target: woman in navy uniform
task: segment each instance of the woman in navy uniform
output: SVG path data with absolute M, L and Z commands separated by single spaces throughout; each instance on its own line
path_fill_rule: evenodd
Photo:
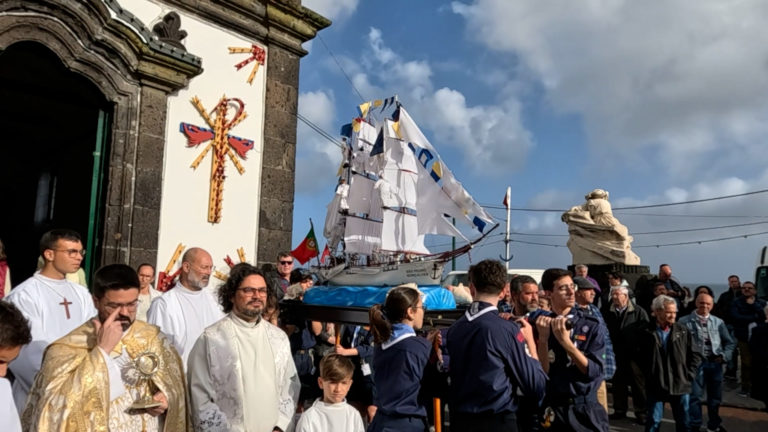
M 607 411 L 597 402 L 597 390 L 604 377 L 605 339 L 606 328 L 596 318 L 583 314 L 575 305 L 575 286 L 569 271 L 562 269 L 547 269 L 542 276 L 542 288 L 551 293 L 552 310 L 549 314 L 538 317 L 536 321 L 538 334 L 537 350 L 540 362 L 549 376 L 549 381 L 544 406 L 543 421 L 550 431 L 589 431 L 608 432 L 609 428 Z
M 388 294 L 384 305 L 374 305 L 370 310 L 369 317 L 375 344 L 373 360 L 373 378 L 376 391 L 374 403 L 378 408 L 367 432 L 424 432 L 428 429 L 426 408 L 419 400 L 422 379 L 425 369 L 428 365 L 431 352 L 431 343 L 426 339 L 416 336 L 415 330 L 420 329 L 423 323 L 424 311 L 421 293 L 415 286 L 407 285 L 393 288 Z

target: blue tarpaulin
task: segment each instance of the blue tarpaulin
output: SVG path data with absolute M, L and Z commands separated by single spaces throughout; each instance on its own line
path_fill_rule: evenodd
M 368 286 L 315 286 L 305 293 L 303 301 L 308 304 L 331 306 L 341 306 L 370 307 L 378 303 L 384 303 L 387 293 L 392 287 Z M 428 286 L 420 286 L 419 290 L 424 294 L 423 305 L 428 309 L 456 309 L 456 304 L 452 293 L 439 285 L 432 285 Z

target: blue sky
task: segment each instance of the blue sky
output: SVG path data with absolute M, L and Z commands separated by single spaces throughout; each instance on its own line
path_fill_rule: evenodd
M 333 25 L 319 33 L 336 58 L 317 39 L 305 45 L 310 53 L 301 60 L 299 112 L 333 136 L 355 116 L 360 92 L 366 101 L 397 95 L 454 173 L 479 203 L 500 206 L 507 185 L 512 187 L 512 207 L 565 209 L 583 203 L 583 195 L 595 188 L 609 190 L 613 207 L 663 203 L 700 199 L 767 189 L 768 89 L 768 4 L 760 1 L 686 0 L 639 2 L 627 0 L 553 1 L 528 0 L 412 1 L 305 0 L 303 4 L 333 20 Z M 654 272 L 664 261 L 684 283 L 723 282 L 731 272 L 752 280 L 759 248 L 768 243 L 768 235 L 683 246 L 639 247 L 720 238 L 768 231 L 768 194 L 760 194 L 702 204 L 616 212 L 615 216 L 634 233 L 639 233 L 753 223 L 757 225 L 670 234 L 635 234 L 633 249 Z M 311 217 L 320 236 L 327 204 L 332 196 L 340 154 L 335 146 L 299 122 L 293 247 L 305 237 Z M 513 240 L 559 245 L 555 247 L 512 242 L 513 268 L 541 268 L 570 265 L 571 256 L 565 244 L 567 231 L 558 213 L 512 212 L 512 231 L 550 236 L 513 235 Z M 502 225 L 493 237 L 471 252 L 472 261 L 501 255 L 505 211 L 490 210 Z M 429 239 L 432 244 L 447 244 L 451 239 Z M 353 84 L 341 72 L 339 62 Z

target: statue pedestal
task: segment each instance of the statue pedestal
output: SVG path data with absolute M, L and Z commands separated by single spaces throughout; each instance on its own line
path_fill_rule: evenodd
M 642 265 L 629 265 L 620 263 L 604 264 L 596 264 L 582 263 L 588 266 L 588 275 L 597 281 L 600 286 L 603 298 L 609 298 L 607 291 L 609 287 L 607 276 L 607 272 L 618 272 L 622 273 L 629 284 L 629 289 L 634 289 L 636 282 L 645 276 L 646 280 L 649 276 L 653 276 L 650 272 L 650 267 Z M 573 273 L 575 272 L 575 265 L 569 265 L 567 269 Z

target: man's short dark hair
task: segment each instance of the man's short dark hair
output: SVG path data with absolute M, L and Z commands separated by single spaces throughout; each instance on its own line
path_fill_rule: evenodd
M 43 234 L 40 240 L 40 254 L 43 255 L 45 250 L 54 249 L 56 248 L 56 243 L 61 239 L 76 242 L 81 242 L 81 237 L 76 231 L 68 229 L 54 229 Z
M 137 273 L 130 266 L 123 264 L 109 264 L 100 268 L 94 273 L 92 285 L 92 294 L 98 299 L 103 298 L 107 290 L 114 290 L 139 289 L 140 285 Z
M 154 266 L 152 264 L 148 263 L 142 263 L 136 268 L 136 272 L 138 273 L 142 267 L 150 267 L 152 270 L 154 275 L 156 270 Z
M 469 280 L 474 286 L 477 292 L 485 294 L 499 294 L 503 289 L 507 282 L 507 270 L 498 260 L 486 259 L 470 267 L 468 272 Z
M 732 278 L 737 278 L 735 279 L 740 280 L 740 277 L 737 275 L 731 275 L 726 279 L 730 280 Z
M 29 323 L 18 308 L 14 304 L 4 301 L 0 301 L 0 348 L 12 348 L 28 344 L 32 341 L 31 331 Z
M 248 263 L 240 263 L 232 267 L 226 282 L 219 287 L 218 294 L 218 299 L 225 313 L 231 312 L 233 308 L 233 299 L 237 290 L 247 276 L 258 275 L 264 278 L 268 289 L 268 293 L 272 292 L 269 282 L 260 269 Z
M 544 271 L 541 280 L 541 286 L 543 290 L 548 291 L 552 291 L 554 288 L 554 283 L 558 280 L 563 277 L 568 276 L 572 277 L 572 273 L 566 269 L 556 268 L 551 268 Z
M 510 283 L 510 291 L 519 294 L 521 291 L 523 286 L 527 284 L 533 284 L 538 286 L 538 284 L 533 277 L 526 275 L 517 275 Z
M 657 286 L 662 286 L 666 288 L 666 284 L 664 282 L 658 281 L 654 283 L 653 286 L 654 290 Z

